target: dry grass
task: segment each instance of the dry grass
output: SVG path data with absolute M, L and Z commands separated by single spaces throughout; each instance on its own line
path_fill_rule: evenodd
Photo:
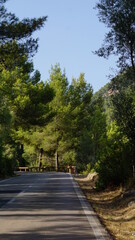
M 95 210 L 99 216 L 101 220 L 106 227 L 114 238 L 116 240 L 135 240 L 135 191 L 124 191 L 121 187 L 113 189 L 109 189 L 105 191 L 96 191 L 94 187 L 95 181 L 91 180 L 87 178 L 76 178 L 74 179 L 78 182 L 82 189 L 88 200 L 92 205 Z

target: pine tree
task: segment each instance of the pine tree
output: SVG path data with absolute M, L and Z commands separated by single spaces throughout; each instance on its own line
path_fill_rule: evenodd
M 131 66 L 132 66 L 133 71 L 135 74 L 135 4 L 134 0 L 110 0 L 112 1 L 104 0 L 99 0 L 99 2 L 96 6 L 99 12 L 99 17 L 100 21 L 104 23 L 110 30 L 106 35 L 105 38 L 104 42 L 102 47 L 97 51 L 96 52 L 99 56 L 108 57 L 111 53 L 116 55 L 119 57 L 118 62 L 121 69 L 122 71 L 124 67 Z
M 47 19 L 47 17 L 34 18 L 32 19 L 27 18 L 20 21 L 15 15 L 15 14 L 8 12 L 4 5 L 6 1 L 7 0 L 1 0 L 0 3 L 0 70 L 5 69 L 12 70 L 16 67 L 22 68 L 23 64 L 25 66 L 25 70 L 27 69 L 32 70 L 32 65 L 30 59 L 36 52 L 38 48 L 38 39 L 36 39 L 32 38 L 32 34 L 37 30 L 38 30 L 45 25 L 44 24 Z

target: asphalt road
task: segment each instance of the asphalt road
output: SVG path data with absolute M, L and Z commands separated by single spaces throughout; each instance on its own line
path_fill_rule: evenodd
M 0 182 L 0 240 L 30 240 L 88 240 L 110 240 L 110 237 L 100 223 L 91 207 L 86 200 L 79 187 L 73 180 L 71 175 L 64 173 L 25 173 L 20 176 L 5 180 Z

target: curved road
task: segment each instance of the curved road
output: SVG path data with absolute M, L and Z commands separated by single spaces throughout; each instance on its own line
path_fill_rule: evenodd
M 103 240 L 110 240 L 111 238 L 101 225 L 94 212 L 82 193 L 78 185 L 73 180 L 71 175 L 64 173 L 25 173 L 20 176 L 5 180 L 0 181 L 0 239 L 3 240 L 53 240 Z

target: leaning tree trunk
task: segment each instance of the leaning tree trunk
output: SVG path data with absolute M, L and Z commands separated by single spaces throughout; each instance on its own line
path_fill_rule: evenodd
M 39 171 L 40 173 L 40 169 L 42 165 L 42 161 L 43 149 L 42 148 L 40 149 L 39 158 L 38 165 Z
M 59 169 L 58 154 L 57 150 L 56 149 L 55 158 L 55 163 L 56 171 L 60 170 Z
M 19 156 L 19 165 L 21 166 L 25 166 L 25 161 L 23 157 L 24 149 L 24 145 L 22 144 L 20 145 Z
M 134 51 L 133 42 L 131 42 L 130 47 L 130 53 L 131 63 L 133 71 L 134 75 L 135 73 L 135 68 L 134 55 Z
M 135 146 L 134 144 L 133 157 L 133 177 L 135 177 Z

